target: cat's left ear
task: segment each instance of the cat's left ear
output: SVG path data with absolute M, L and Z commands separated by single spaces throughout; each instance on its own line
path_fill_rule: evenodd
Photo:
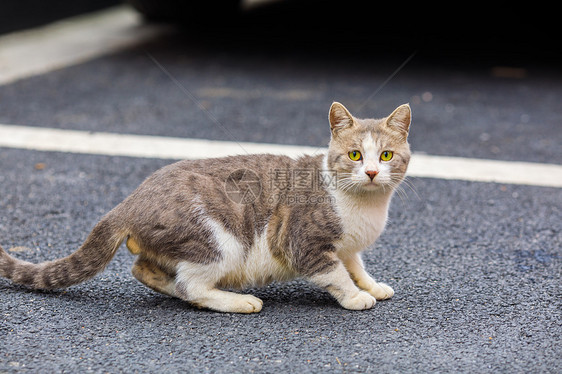
M 406 138 L 408 135 L 409 129 L 411 122 L 411 109 L 409 104 L 403 104 L 395 109 L 391 115 L 386 119 L 386 124 L 391 128 L 402 133 Z

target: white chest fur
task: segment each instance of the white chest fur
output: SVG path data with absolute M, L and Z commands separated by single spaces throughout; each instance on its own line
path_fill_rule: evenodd
M 336 200 L 336 210 L 341 219 L 343 230 L 342 239 L 335 243 L 337 250 L 352 253 L 358 252 L 373 244 L 383 231 L 387 220 L 389 203 L 391 198 L 391 193 L 386 193 L 374 194 L 368 199 L 361 197 L 352 196 L 336 189 L 332 194 Z

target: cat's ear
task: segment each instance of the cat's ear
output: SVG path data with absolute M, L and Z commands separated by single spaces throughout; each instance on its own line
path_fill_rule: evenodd
M 349 111 L 342 104 L 338 102 L 333 102 L 330 108 L 329 113 L 329 120 L 332 132 L 336 132 L 342 129 L 349 127 L 353 125 L 353 117 Z
M 386 119 L 386 124 L 391 128 L 402 133 L 406 138 L 408 134 L 411 121 L 411 109 L 409 104 L 403 104 L 395 109 L 391 115 Z

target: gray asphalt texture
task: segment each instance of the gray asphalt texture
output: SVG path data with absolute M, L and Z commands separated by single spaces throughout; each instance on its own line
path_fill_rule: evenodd
M 135 258 L 123 247 L 103 274 L 86 283 L 56 292 L 34 292 L 0 278 L 0 372 L 210 372 L 215 373 L 330 372 L 462 372 L 557 373 L 562 371 L 562 213 L 562 190 L 551 188 L 410 178 L 402 196 L 394 197 L 386 232 L 364 257 L 368 271 L 397 291 L 393 299 L 379 302 L 372 310 L 357 312 L 344 310 L 325 292 L 299 280 L 248 291 L 264 300 L 263 312 L 253 315 L 222 314 L 196 309 L 183 302 L 152 292 L 136 281 L 128 271 Z M 489 50 L 446 52 L 401 38 L 399 49 L 393 43 L 348 45 L 349 34 L 336 39 L 343 54 L 334 54 L 326 40 L 316 44 L 300 39 L 298 43 L 244 30 L 234 34 L 199 37 L 186 33 L 54 72 L 0 87 L 0 123 L 112 132 L 324 146 L 328 139 L 327 111 L 332 100 L 339 100 L 359 116 L 383 116 L 403 102 L 410 102 L 414 117 L 410 139 L 414 151 L 432 154 L 561 164 L 562 76 L 558 64 L 505 51 L 490 57 Z M 149 174 L 172 161 L 0 149 L 0 241 L 3 247 L 25 246 L 32 249 L 15 253 L 19 258 L 37 262 L 68 255 L 80 245 L 99 218 L 133 191 Z M 413 58 L 385 84 L 386 79 L 415 51 Z M 150 55 L 166 68 L 183 90 L 151 60 Z M 497 73 L 500 66 L 516 67 L 505 78 Z

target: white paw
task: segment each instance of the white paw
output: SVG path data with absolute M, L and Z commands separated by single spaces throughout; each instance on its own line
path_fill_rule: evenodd
M 363 310 L 372 308 L 375 305 L 376 301 L 370 294 L 364 291 L 360 291 L 355 295 L 351 297 L 344 298 L 340 303 L 344 308 L 352 310 Z
M 263 301 L 255 296 L 249 295 L 240 295 L 235 297 L 231 305 L 229 306 L 230 312 L 239 313 L 256 313 L 261 311 L 263 305 Z
M 394 294 L 394 290 L 388 285 L 384 283 L 375 283 L 369 290 L 368 292 L 374 297 L 378 300 L 383 300 L 391 298 Z

